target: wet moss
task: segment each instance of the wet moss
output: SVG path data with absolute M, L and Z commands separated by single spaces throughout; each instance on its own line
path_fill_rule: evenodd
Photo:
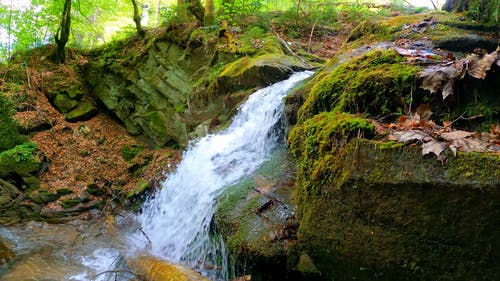
M 403 112 L 410 97 L 410 93 L 417 90 L 414 86 L 420 67 L 404 63 L 404 58 L 400 56 L 393 50 L 375 50 L 359 57 L 354 58 L 336 68 L 330 73 L 322 73 L 320 78 L 315 79 L 307 98 L 298 113 L 299 122 L 325 111 L 345 112 L 367 114 L 373 116 L 380 116 L 398 112 Z

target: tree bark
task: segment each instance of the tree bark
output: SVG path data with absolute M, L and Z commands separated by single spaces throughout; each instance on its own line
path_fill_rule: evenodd
M 65 46 L 69 38 L 70 33 L 71 21 L 71 4 L 72 4 L 71 0 L 65 0 L 64 5 L 61 22 L 60 26 L 57 32 L 56 31 L 55 39 L 57 46 L 55 57 L 56 63 L 65 63 L 66 57 Z
M 215 7 L 214 0 L 205 0 L 205 15 L 204 24 L 207 25 L 212 24 L 215 18 Z
M 134 12 L 133 19 L 135 23 L 137 32 L 140 35 L 138 36 L 144 37 L 145 33 L 145 32 L 142 27 L 141 22 L 141 16 L 138 5 L 136 0 L 131 0 L 133 7 Z
M 460 12 L 468 10 L 470 0 L 446 0 L 446 1 L 442 8 L 444 10 L 450 12 L 454 11 L 455 12 Z
M 200 0 L 178 0 L 177 15 L 182 21 L 184 21 L 188 20 L 188 12 L 195 16 L 195 18 L 201 22 L 202 23 L 204 23 L 204 14 L 205 12 Z

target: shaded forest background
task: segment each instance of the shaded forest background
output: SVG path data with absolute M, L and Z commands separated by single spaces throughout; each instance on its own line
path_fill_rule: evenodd
M 271 29 L 281 28 L 292 37 L 309 32 L 315 26 L 339 27 L 343 24 L 356 24 L 373 16 L 390 16 L 399 11 L 405 13 L 420 12 L 428 8 L 413 6 L 409 0 L 373 0 L 369 1 L 351 0 L 297 0 L 291 1 L 267 0 L 263 1 L 253 0 L 208 0 L 204 1 L 194 0 L 118 0 L 114 1 L 100 0 L 93 1 L 77 0 L 52 1 L 40 0 L 27 0 L 23 1 L 1 0 L 0 5 L 0 59 L 5 62 L 17 52 L 47 44 L 56 43 L 61 47 L 67 44 L 71 47 L 90 49 L 131 35 L 136 32 L 143 33 L 142 29 L 167 23 L 198 21 L 201 28 L 216 28 L 222 21 L 243 31 L 250 31 L 250 36 L 256 36 Z M 443 8 L 449 11 L 464 11 L 467 17 L 492 24 L 498 24 L 499 0 L 434 0 L 421 2 L 437 9 Z M 59 54 L 55 59 L 63 62 L 63 54 Z

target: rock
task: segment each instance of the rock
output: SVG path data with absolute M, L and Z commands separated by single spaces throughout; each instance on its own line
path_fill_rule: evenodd
M 0 238 L 0 266 L 6 264 L 15 258 L 15 254 L 10 248 L 6 246 L 4 242 Z
M 105 194 L 105 190 L 98 185 L 94 183 L 89 183 L 91 184 L 88 184 L 85 191 L 94 196 L 101 196 Z
M 56 194 L 50 192 L 46 189 L 41 189 L 31 192 L 28 196 L 28 198 L 33 202 L 40 205 L 44 205 L 48 203 L 52 202 L 56 200 L 60 197 L 60 195 L 56 193 Z
M 56 190 L 56 194 L 58 194 L 60 196 L 69 195 L 67 194 L 72 194 L 73 192 L 73 191 L 67 188 L 60 188 L 62 189 L 58 189 Z
M 77 100 L 70 98 L 67 94 L 63 93 L 58 93 L 52 101 L 55 106 L 61 113 L 65 113 L 69 112 L 75 108 L 80 104 Z
M 215 216 L 215 220 L 217 227 L 225 241 L 225 246 L 237 262 L 236 263 L 237 268 L 241 267 L 247 272 L 264 280 L 280 280 L 287 271 L 288 262 L 287 251 L 295 243 L 297 226 L 294 222 L 294 207 L 290 204 L 293 198 L 292 194 L 294 181 L 292 175 L 295 168 L 292 160 L 285 151 L 275 152 L 270 160 L 264 163 L 254 175 L 229 188 L 220 196 L 217 210 Z
M 62 200 L 60 204 L 64 209 L 68 209 L 77 205 L 82 202 L 82 199 L 80 198 L 70 198 Z
M 20 194 L 20 191 L 12 184 L 0 178 L 0 209 L 4 209 L 4 206 L 8 206 L 10 202 Z
M 434 41 L 435 47 L 452 51 L 461 52 L 473 52 L 476 48 L 480 48 L 485 49 L 489 52 L 494 51 L 497 47 L 498 43 L 496 39 L 491 38 L 479 35 L 480 34 L 469 34 L 467 35 L 462 35 L 442 37 Z
M 70 122 L 84 121 L 88 120 L 94 116 L 98 113 L 97 108 L 91 104 L 87 102 L 81 102 L 77 107 L 66 114 L 65 115 L 65 119 Z
M 15 147 L 11 149 L 4 151 L 0 153 L 0 177 L 8 176 L 13 174 L 22 177 L 30 177 L 40 171 L 46 164 L 47 159 L 43 153 L 37 149 L 37 145 L 31 142 L 26 142 Z
M 299 159 L 298 188 L 299 249 L 307 253 L 324 280 L 339 279 L 371 280 L 375 274 L 386 278 L 419 280 L 448 278 L 456 280 L 467 280 L 479 275 L 490 281 L 500 278 L 500 252 L 499 233 L 493 230 L 500 215 L 500 159 L 498 155 L 481 153 L 461 153 L 454 157 L 450 152 L 447 163 L 441 164 L 431 157 L 423 157 L 419 148 L 362 139 L 353 139 L 356 135 L 345 131 L 341 134 L 330 132 L 325 125 L 331 123 L 321 115 L 297 127 L 291 134 L 289 142 L 295 156 Z M 313 126 L 317 129 L 312 133 L 309 126 Z
M 210 280 L 195 271 L 182 266 L 173 264 L 150 255 L 146 255 L 142 256 L 135 256 L 126 258 L 127 265 L 137 274 L 142 277 L 147 281 L 162 281 L 166 280 L 175 281 L 208 281 Z
M 215 85 L 219 93 L 223 94 L 247 88 L 264 87 L 281 80 L 283 80 L 287 77 L 294 71 L 303 70 L 307 68 L 304 64 L 294 58 L 282 55 L 267 54 L 256 57 L 244 57 L 226 66 L 223 71 L 216 80 Z

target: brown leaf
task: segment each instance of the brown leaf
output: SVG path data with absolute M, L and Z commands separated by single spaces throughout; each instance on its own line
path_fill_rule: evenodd
M 451 126 L 453 122 L 449 121 L 443 121 L 443 126 L 446 128 L 451 128 Z
M 497 48 L 497 50 L 489 54 L 484 55 L 482 58 L 478 59 L 478 56 L 474 54 L 472 55 L 471 56 L 475 62 L 476 63 L 470 63 L 468 73 L 473 77 L 479 79 L 485 79 L 488 71 L 494 63 L 498 61 L 500 52 Z
M 447 146 L 446 143 L 433 140 L 423 144 L 422 147 L 422 155 L 425 155 L 431 153 L 435 154 L 438 158 L 439 157 L 441 153 L 445 150 Z
M 452 141 L 453 140 L 466 138 L 475 134 L 473 132 L 461 131 L 452 131 L 454 132 L 449 132 L 441 133 L 439 136 L 444 139 L 448 141 Z
M 490 133 L 494 135 L 500 136 L 500 124 L 491 124 L 490 127 Z
M 486 152 L 490 149 L 488 149 L 488 144 L 475 138 L 461 138 L 459 139 L 455 139 L 451 141 L 451 145 L 455 146 L 457 148 L 461 151 L 468 152 Z
M 410 130 L 408 131 L 404 131 L 396 132 L 393 134 L 397 139 L 400 142 L 412 142 L 417 140 L 419 141 L 423 141 L 429 138 L 431 139 L 428 134 L 422 131 L 418 130 Z
M 432 93 L 436 93 L 442 90 L 443 101 L 449 95 L 453 94 L 453 87 L 455 82 L 461 73 L 461 69 L 460 69 L 455 66 L 451 65 L 451 66 L 440 67 L 432 66 L 425 69 L 421 72 L 420 77 L 423 78 L 422 87 L 423 89 L 428 90 Z
M 417 107 L 416 112 L 420 117 L 420 120 L 429 120 L 433 113 L 430 108 L 429 104 L 422 104 Z

